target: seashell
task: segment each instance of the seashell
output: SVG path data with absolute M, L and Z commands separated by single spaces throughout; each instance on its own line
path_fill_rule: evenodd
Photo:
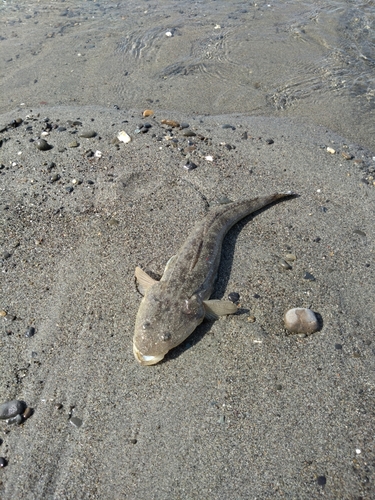
M 290 332 L 295 333 L 299 333 L 310 334 L 316 332 L 319 328 L 319 323 L 317 318 L 315 314 L 312 310 L 305 308 L 294 308 L 287 311 L 284 316 L 284 320 L 285 328 Z
M 125 143 L 129 143 L 131 141 L 131 137 L 124 131 L 120 131 L 117 136 L 118 140 Z
M 331 154 L 335 154 L 336 152 L 333 148 L 329 147 L 327 147 L 327 152 L 329 152 Z
M 154 113 L 154 111 L 150 109 L 146 109 L 145 111 L 144 109 L 143 116 L 144 117 L 152 116 Z

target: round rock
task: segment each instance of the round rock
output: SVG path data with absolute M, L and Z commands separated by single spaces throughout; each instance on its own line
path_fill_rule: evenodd
M 92 138 L 96 137 L 97 133 L 96 132 L 92 130 L 87 130 L 89 131 L 83 131 L 79 136 L 83 138 Z
M 16 416 L 23 413 L 26 409 L 26 405 L 24 401 L 15 400 L 11 400 L 0 405 L 0 419 L 8 419 Z
M 305 308 L 294 308 L 287 311 L 284 316 L 284 320 L 285 328 L 289 331 L 293 333 L 299 333 L 310 334 L 315 332 L 319 329 L 319 325 L 318 320 L 315 314 L 312 310 Z
M 46 151 L 52 148 L 51 147 L 44 139 L 40 139 L 36 141 L 36 146 L 39 150 L 44 151 Z

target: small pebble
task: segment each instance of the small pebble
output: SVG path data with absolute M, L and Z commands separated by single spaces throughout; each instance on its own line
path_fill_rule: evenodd
M 97 133 L 95 131 L 91 130 L 87 131 L 83 131 L 80 135 L 79 133 L 79 137 L 86 138 L 91 138 L 96 137 Z
M 47 141 L 43 139 L 40 139 L 36 141 L 36 146 L 39 150 L 43 151 L 47 151 L 47 150 L 51 149 L 51 147 L 47 142 Z
M 234 130 L 237 129 L 233 126 L 229 124 L 225 124 L 221 126 L 223 127 L 221 128 L 226 129 L 230 129 Z
M 26 405 L 24 401 L 15 400 L 11 400 L 0 405 L 0 419 L 8 419 L 16 416 L 23 413 L 26 409 Z
M 235 292 L 231 292 L 228 296 L 228 299 L 234 303 L 238 302 L 240 300 L 240 296 L 239 293 Z
M 294 262 L 296 259 L 296 255 L 292 254 L 286 254 L 285 256 L 285 260 L 287 261 Z
M 145 111 L 144 109 L 143 116 L 144 117 L 152 116 L 154 113 L 154 111 L 150 109 L 146 109 Z
M 188 137 L 192 137 L 196 136 L 196 133 L 195 132 L 191 130 L 188 130 L 184 132 L 183 135 L 183 136 Z
M 274 140 L 270 138 L 268 139 L 266 139 L 266 143 L 270 145 L 273 144 L 274 144 Z
M 28 406 L 24 412 L 23 411 L 23 415 L 22 415 L 24 420 L 25 420 L 31 417 L 33 413 L 33 409 L 29 407 Z
M 315 281 L 315 277 L 310 273 L 309 272 L 305 272 L 303 277 L 305 280 L 314 281 Z
M 58 181 L 60 179 L 60 175 L 56 173 L 57 174 L 52 175 L 50 178 L 50 180 L 52 183 Z
M 342 152 L 342 157 L 347 160 L 351 160 L 355 157 L 352 154 L 344 152 Z
M 284 270 L 291 270 L 292 268 L 292 267 L 286 260 L 279 258 L 278 260 L 278 264 L 281 269 Z
M 78 428 L 82 426 L 83 421 L 80 418 L 76 417 L 71 417 L 70 420 L 69 420 L 72 425 Z
M 72 193 L 74 190 L 73 186 L 69 186 L 65 188 L 65 191 L 68 193 Z
M 117 136 L 118 140 L 126 144 L 127 142 L 128 144 L 131 140 L 131 137 L 124 131 L 120 131 Z
M 71 142 L 68 146 L 68 147 L 73 148 L 75 148 L 79 146 L 79 143 L 75 140 Z
M 318 476 L 317 478 L 317 482 L 319 486 L 324 486 L 326 483 L 326 477 L 324 476 Z
M 32 327 L 28 327 L 25 333 L 25 337 L 30 338 L 34 336 L 35 334 L 35 328 L 31 326 Z
M 9 425 L 15 425 L 13 424 L 19 425 L 23 423 L 23 416 L 20 414 L 19 414 L 14 417 L 12 417 L 6 420 L 6 423 Z
M 197 168 L 197 165 L 194 163 L 190 161 L 189 161 L 182 166 L 187 170 L 189 170 L 189 171 L 194 169 Z
M 4 457 L 0 457 L 0 468 L 6 467 L 7 465 L 7 461 Z
M 312 310 L 305 308 L 294 308 L 287 311 L 284 316 L 284 321 L 285 327 L 289 332 L 296 333 L 310 334 L 315 332 L 319 329 L 319 325 L 318 320 L 315 314 Z

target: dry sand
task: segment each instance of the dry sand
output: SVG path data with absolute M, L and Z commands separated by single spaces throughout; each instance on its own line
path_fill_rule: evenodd
M 369 499 L 375 496 L 374 477 L 374 225 L 375 189 L 371 177 L 372 154 L 324 129 L 282 119 L 239 116 L 180 116 L 156 110 L 155 117 L 147 119 L 153 126 L 147 134 L 134 135 L 142 111 L 127 112 L 90 107 L 70 108 L 16 110 L 1 117 L 0 124 L 33 115 L 18 127 L 2 131 L 0 183 L 1 241 L 2 262 L 0 308 L 8 313 L 1 320 L 0 402 L 19 398 L 33 408 L 34 414 L 20 426 L 1 424 L 2 441 L 0 452 L 9 462 L 0 475 L 1 499 L 198 499 L 313 498 Z M 190 228 L 223 196 L 233 200 L 292 189 L 301 196 L 278 204 L 238 224 L 225 240 L 215 297 L 222 298 L 234 291 L 241 294 L 239 314 L 202 325 L 184 344 L 177 348 L 158 366 L 139 366 L 132 355 L 133 326 L 140 300 L 133 277 L 136 264 L 161 274 L 166 263 L 183 242 Z M 288 308 L 309 306 L 323 317 L 322 330 L 307 337 L 286 334 L 281 317 Z M 173 131 L 178 143 L 157 140 L 163 133 L 162 118 L 186 122 L 207 140 L 191 138 L 198 145 L 191 158 L 199 168 L 187 172 L 180 149 L 188 144 L 181 131 Z M 44 116 L 68 129 L 63 133 L 53 129 L 46 139 L 54 148 L 40 152 L 30 138 L 36 139 L 42 130 Z M 118 147 L 110 142 L 122 128 L 132 136 L 132 143 Z M 291 253 L 297 257 L 290 271 L 282 271 L 278 260 Z M 80 131 L 93 129 L 99 135 L 92 139 L 79 138 Z M 37 329 L 32 339 L 24 336 L 29 325 Z M 101 159 L 87 157 L 90 150 L 103 152 Z M 79 119 L 83 126 L 70 127 L 66 121 Z M 67 147 L 75 138 L 81 145 L 75 149 Z M 303 279 L 306 271 L 314 275 L 315 281 Z M 353 160 L 344 160 L 342 152 L 353 154 Z M 229 122 L 236 130 L 221 128 Z M 53 183 L 50 179 L 55 173 L 61 177 Z M 213 163 L 203 158 L 212 154 Z M 327 145 L 337 152 L 328 154 Z

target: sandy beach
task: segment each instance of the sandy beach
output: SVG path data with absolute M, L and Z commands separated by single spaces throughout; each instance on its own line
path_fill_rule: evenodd
M 1 239 L 1 401 L 24 400 L 34 413 L 21 425 L 8 425 L 2 420 L 0 454 L 8 461 L 0 476 L 0 495 L 3 500 L 26 496 L 31 499 L 123 498 L 136 499 L 313 498 L 372 499 L 374 492 L 374 271 L 374 194 L 372 153 L 325 129 L 293 120 L 232 115 L 214 116 L 183 115 L 155 109 L 152 117 L 142 118 L 142 109 L 127 111 L 94 107 L 68 107 L 17 109 L 2 115 L 0 189 Z M 141 367 L 131 352 L 134 322 L 141 298 L 133 279 L 136 265 L 161 275 L 168 259 L 176 252 L 197 220 L 223 199 L 237 200 L 291 189 L 300 196 L 277 204 L 238 223 L 225 239 L 214 298 L 225 298 L 233 291 L 241 294 L 238 314 L 204 323 L 157 366 Z M 308 336 L 287 334 L 283 324 L 283 312 L 293 307 L 309 307 L 322 317 L 322 330 Z M 113 139 L 123 129 L 133 138 L 127 145 Z M 44 130 L 49 149 L 41 152 L 35 144 Z M 173 119 L 189 127 L 171 129 L 160 120 Z M 296 256 L 288 271 L 281 265 L 288 253 Z M 134 133 L 145 121 L 151 125 L 146 133 Z M 188 157 L 198 168 L 184 169 Z M 30 326 L 36 328 L 33 337 L 24 336 Z M 81 137 L 87 131 L 96 133 L 92 138 Z M 188 138 L 186 129 L 197 134 Z

